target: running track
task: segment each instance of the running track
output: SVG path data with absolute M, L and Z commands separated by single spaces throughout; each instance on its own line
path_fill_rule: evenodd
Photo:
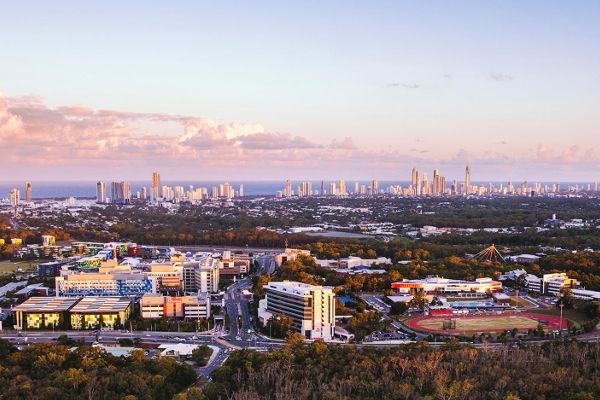
M 521 314 L 490 314 L 462 316 L 458 316 L 454 317 L 450 316 L 433 317 L 429 316 L 421 317 L 410 320 L 406 322 L 406 325 L 411 328 L 416 330 L 448 333 L 467 332 L 471 333 L 478 332 L 494 332 L 507 330 L 505 328 L 499 329 L 489 329 L 467 330 L 454 330 L 434 329 L 422 327 L 419 324 L 420 321 L 431 319 L 444 319 L 453 318 L 457 319 L 472 318 L 483 318 L 481 317 L 489 318 L 504 317 L 517 316 L 526 317 L 538 321 L 545 321 L 544 325 L 545 329 L 559 329 L 561 325 L 560 322 L 561 318 L 554 316 L 544 315 L 529 313 L 523 313 Z M 568 327 L 567 323 L 567 319 L 563 318 L 562 327 L 564 329 Z

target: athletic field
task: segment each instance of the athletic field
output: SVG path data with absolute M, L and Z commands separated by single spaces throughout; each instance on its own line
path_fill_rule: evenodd
M 542 324 L 546 330 L 554 330 L 560 328 L 560 317 L 528 313 L 526 314 L 479 315 L 469 316 L 441 317 L 422 317 L 413 319 L 406 322 L 407 326 L 414 329 L 425 331 L 430 331 L 446 333 L 460 333 L 495 332 L 509 330 L 516 328 L 521 331 L 537 328 L 538 323 Z M 443 321 L 451 318 L 456 321 L 456 328 L 452 329 L 443 329 Z M 563 329 L 567 328 L 567 320 L 563 318 L 562 327 Z

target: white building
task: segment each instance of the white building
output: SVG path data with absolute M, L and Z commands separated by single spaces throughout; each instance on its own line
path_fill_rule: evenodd
M 264 287 L 267 291 L 266 298 L 259 302 L 259 319 L 265 326 L 274 313 L 282 313 L 293 319 L 293 327 L 309 339 L 325 339 L 330 340 L 334 337 L 335 319 L 335 295 L 331 287 L 316 286 L 298 282 L 284 281 L 282 282 L 270 282 Z
M 423 280 L 407 280 L 392 283 L 392 288 L 399 293 L 409 293 L 412 291 L 422 291 L 426 293 L 478 293 L 485 293 L 494 292 L 502 289 L 502 283 L 495 281 L 490 278 L 479 278 L 474 281 L 453 280 L 439 277 L 429 277 Z

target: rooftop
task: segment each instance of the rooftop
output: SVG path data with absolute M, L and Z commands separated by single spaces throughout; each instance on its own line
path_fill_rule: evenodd
M 71 309 L 71 313 L 116 313 L 125 311 L 130 305 L 130 299 L 126 297 L 97 297 L 91 296 L 89 297 L 84 297 L 76 306 Z
M 58 297 L 33 297 L 13 308 L 13 311 L 32 312 L 43 312 L 47 313 L 52 312 L 62 312 L 67 311 L 73 307 L 79 300 L 78 298 Z

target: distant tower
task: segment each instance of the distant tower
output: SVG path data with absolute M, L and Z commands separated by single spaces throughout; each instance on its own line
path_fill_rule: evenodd
M 376 195 L 378 192 L 378 181 L 373 179 L 372 184 L 373 195 Z
M 15 208 L 19 205 L 20 199 L 20 190 L 16 188 L 12 188 L 9 194 L 9 196 L 11 207 L 15 207 Z
M 31 201 L 31 184 L 30 182 L 26 182 L 26 201 Z
M 242 197 L 244 196 L 244 188 L 243 184 L 240 184 L 239 191 L 239 196 Z
M 339 180 L 339 194 L 341 195 L 345 195 L 346 193 L 346 189 L 345 180 Z
M 292 192 L 291 179 L 287 179 L 286 184 L 285 196 L 290 197 L 288 196 L 292 196 Z
M 161 183 L 160 174 L 157 172 L 153 172 L 152 175 L 152 185 L 150 194 L 151 196 L 151 200 L 156 200 L 160 198 L 161 196 Z
M 468 164 L 466 167 L 466 193 L 469 194 L 471 190 L 470 181 L 470 176 L 471 174 L 470 167 Z
M 440 181 L 439 171 L 438 169 L 434 169 L 433 176 L 433 194 L 435 195 L 439 195 L 440 190 L 439 187 L 439 179 Z
M 321 185 L 321 195 L 325 195 L 326 193 L 324 180 L 322 180 Z
M 415 188 L 417 184 L 418 171 L 417 171 L 416 167 L 413 167 L 412 172 L 412 184 L 413 188 Z
M 106 203 L 106 182 L 102 181 L 98 181 L 100 182 L 97 182 L 97 203 L 101 203 L 102 204 Z

